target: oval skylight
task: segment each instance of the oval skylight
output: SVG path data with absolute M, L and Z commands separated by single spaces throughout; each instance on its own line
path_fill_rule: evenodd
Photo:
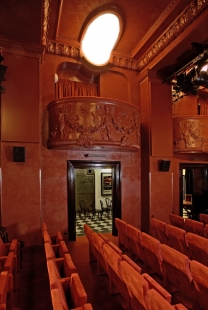
M 81 50 L 86 59 L 91 63 L 98 66 L 105 65 L 109 60 L 113 49 L 117 41 L 120 34 L 120 22 L 118 16 L 112 13 L 105 13 L 100 15 L 93 20 L 88 26 L 84 34 L 81 44 Z

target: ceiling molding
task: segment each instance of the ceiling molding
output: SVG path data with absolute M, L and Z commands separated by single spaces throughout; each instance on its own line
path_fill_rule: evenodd
M 188 27 L 188 25 L 194 21 L 208 6 L 208 0 L 205 0 L 201 1 L 192 1 L 191 3 L 170 26 L 151 47 L 138 61 L 138 70 L 140 71 L 144 69 L 148 64 L 176 38 Z
M 29 44 L 22 42 L 16 42 L 9 40 L 7 40 L 0 38 L 0 47 L 4 49 L 7 49 L 15 51 L 17 50 L 21 52 L 21 54 L 26 54 L 28 53 L 37 55 L 42 56 L 44 51 L 44 48 L 46 47 L 39 45 L 35 45 Z

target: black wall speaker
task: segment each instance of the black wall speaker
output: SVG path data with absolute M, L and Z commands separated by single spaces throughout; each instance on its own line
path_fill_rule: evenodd
M 25 162 L 25 147 L 13 146 L 13 158 L 14 162 Z
M 161 160 L 160 165 L 160 171 L 169 171 L 171 161 L 169 160 Z

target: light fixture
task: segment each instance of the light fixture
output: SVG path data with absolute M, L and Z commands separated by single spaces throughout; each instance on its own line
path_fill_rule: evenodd
M 86 26 L 82 35 L 81 42 L 81 56 L 84 56 L 87 61 L 92 64 L 98 66 L 104 66 L 109 62 L 112 51 L 118 41 L 121 34 L 122 25 L 121 18 L 118 13 L 110 10 L 105 11 L 100 13 L 96 15 L 92 18 L 90 20 Z

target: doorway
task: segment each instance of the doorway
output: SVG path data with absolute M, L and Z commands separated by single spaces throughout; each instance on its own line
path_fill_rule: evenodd
M 101 162 L 95 161 L 91 162 L 83 161 L 67 161 L 68 171 L 68 228 L 68 234 L 69 240 L 74 241 L 76 240 L 76 205 L 75 188 L 76 178 L 75 180 L 76 173 L 76 169 L 85 169 L 89 170 L 98 169 L 111 169 L 112 177 L 112 234 L 117 235 L 118 233 L 116 228 L 114 218 L 121 218 L 121 162 Z
M 180 182 L 180 216 L 187 217 L 192 219 L 199 220 L 199 213 L 208 213 L 208 165 L 204 164 L 180 164 L 180 177 L 181 175 Z

